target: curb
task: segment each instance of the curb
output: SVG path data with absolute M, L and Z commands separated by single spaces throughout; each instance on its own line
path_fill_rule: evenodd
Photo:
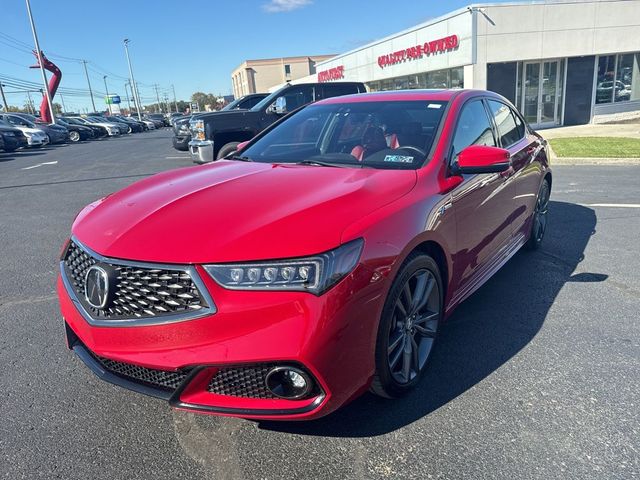
M 551 159 L 551 165 L 606 165 L 610 166 L 615 165 L 623 166 L 632 165 L 640 166 L 640 158 L 587 158 L 565 157 L 558 157 L 552 154 Z

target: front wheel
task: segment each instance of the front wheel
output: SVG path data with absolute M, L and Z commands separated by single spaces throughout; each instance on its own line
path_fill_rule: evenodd
M 69 139 L 70 141 L 75 143 L 80 141 L 80 136 L 79 132 L 75 131 L 70 131 L 69 134 Z
M 548 180 L 545 178 L 540 188 L 532 217 L 532 222 L 530 236 L 526 244 L 526 248 L 530 250 L 536 250 L 540 248 L 546 232 L 548 217 L 548 207 L 550 195 L 550 186 Z
M 443 295 L 442 282 L 439 269 L 436 263 L 430 256 L 420 253 L 415 253 L 408 257 L 393 283 L 384 306 L 378 330 L 375 355 L 376 371 L 371 387 L 372 392 L 382 397 L 393 398 L 401 396 L 416 386 L 430 358 L 443 312 Z
M 239 145 L 239 142 L 231 142 L 226 144 L 220 149 L 216 158 L 217 160 L 221 159 L 225 157 L 229 154 L 237 150 L 237 146 Z

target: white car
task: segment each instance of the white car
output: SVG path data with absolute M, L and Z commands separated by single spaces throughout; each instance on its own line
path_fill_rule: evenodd
M 13 127 L 22 131 L 27 138 L 29 148 L 30 147 L 42 146 L 49 143 L 49 139 L 46 133 L 42 129 L 29 127 L 26 122 L 18 117 L 10 115 L 0 115 L 0 119 L 2 119 L 9 123 Z
M 142 123 L 143 121 L 149 130 L 154 130 L 156 129 L 155 125 L 152 121 L 144 119 L 142 119 Z
M 121 134 L 121 130 L 119 126 L 113 123 L 102 121 L 96 118 L 89 117 L 73 116 L 72 118 L 76 119 L 81 122 L 87 125 L 95 125 L 103 127 L 107 130 L 109 136 L 118 136 Z

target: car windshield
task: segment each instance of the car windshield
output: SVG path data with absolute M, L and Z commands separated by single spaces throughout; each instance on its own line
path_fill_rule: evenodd
M 10 122 L 14 124 L 15 125 L 23 126 L 27 126 L 29 128 L 37 128 L 37 127 L 34 122 L 31 121 L 23 117 L 19 116 L 14 116 L 10 118 Z
M 64 121 L 71 124 L 78 125 L 83 125 L 83 122 L 80 121 L 74 118 L 65 118 Z
M 243 97 L 236 99 L 231 102 L 221 109 L 221 111 L 227 111 L 232 110 L 241 102 L 242 98 Z
M 239 159 L 271 163 L 291 163 L 326 164 L 333 166 L 371 167 L 385 169 L 414 169 L 422 166 L 432 145 L 446 106 L 446 102 L 421 100 L 417 101 L 382 101 L 312 105 L 305 108 L 278 125 L 241 152 Z
M 250 109 L 252 111 L 259 111 L 268 106 L 275 101 L 277 97 L 281 96 L 287 87 L 280 89 L 264 98 Z

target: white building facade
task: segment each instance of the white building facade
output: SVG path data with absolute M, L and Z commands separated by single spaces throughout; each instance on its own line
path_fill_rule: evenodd
M 293 82 L 324 81 L 365 81 L 370 91 L 419 88 L 472 88 L 493 90 L 503 95 L 518 107 L 529 123 L 538 128 L 601 122 L 640 115 L 640 0 L 549 0 L 521 3 L 475 4 L 316 64 L 317 73 Z

